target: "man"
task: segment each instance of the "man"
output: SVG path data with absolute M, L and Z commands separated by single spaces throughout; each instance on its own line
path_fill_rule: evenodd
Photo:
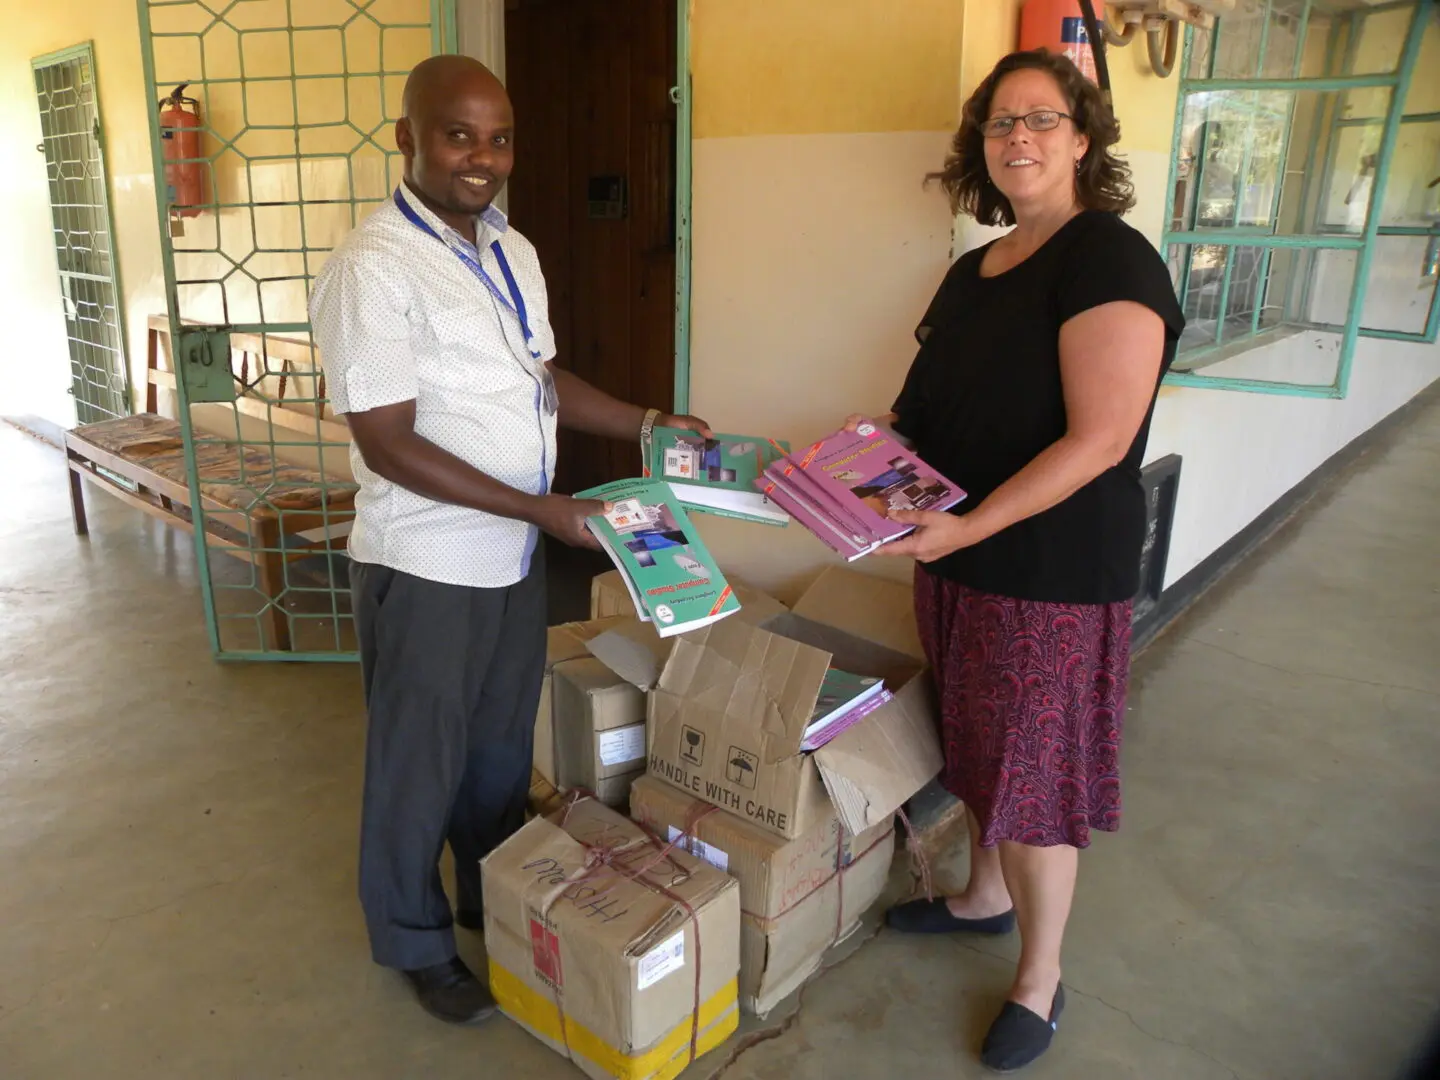
M 437 862 L 447 840 L 455 858 L 458 893 L 455 920 L 470 930 L 482 927 L 479 860 L 522 824 L 545 651 L 545 600 L 540 531 L 573 545 L 596 546 L 583 521 L 606 507 L 552 493 L 556 425 L 630 441 L 655 422 L 708 432 L 702 421 L 621 403 L 552 364 L 555 351 L 543 277 L 534 249 L 491 205 L 513 166 L 513 111 L 503 86 L 482 64 L 461 56 L 437 56 L 413 69 L 395 135 L 405 163 L 403 185 L 336 249 L 315 282 L 310 312 L 334 410 L 345 415 L 352 434 L 352 463 L 360 488 L 350 547 L 353 596 L 368 714 L 359 889 L 375 962 L 404 971 L 428 1012 L 453 1023 L 477 1023 L 496 1008 L 485 986 L 459 958 Z

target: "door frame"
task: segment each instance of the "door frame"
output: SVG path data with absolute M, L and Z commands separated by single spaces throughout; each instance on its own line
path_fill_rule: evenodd
M 129 336 L 118 240 L 116 236 L 113 209 L 114 197 L 106 144 L 107 128 L 105 121 L 93 39 L 88 39 L 69 47 L 34 57 L 30 61 L 32 75 L 40 69 L 70 60 L 88 61 L 94 90 L 95 112 L 98 129 L 95 134 L 101 170 L 100 190 L 104 200 L 103 211 L 110 241 L 110 277 L 115 296 L 117 329 L 119 338 L 121 375 L 124 381 L 123 398 L 131 415 L 135 412 L 134 388 L 130 362 Z M 57 257 L 57 284 L 60 277 Z M 50 202 L 47 182 L 47 206 Z
M 691 0 L 675 0 L 677 16 L 677 68 L 670 96 L 677 108 L 675 206 L 676 231 L 673 400 L 675 413 L 688 413 L 690 406 L 690 365 L 692 262 L 692 118 L 693 80 L 691 72 Z M 498 56 L 500 69 L 497 73 L 504 82 L 504 0 L 465 0 L 474 16 L 463 21 L 466 26 L 484 27 L 490 55 L 476 57 L 492 64 Z M 445 0 L 445 39 L 447 48 L 459 51 L 457 5 L 463 0 Z

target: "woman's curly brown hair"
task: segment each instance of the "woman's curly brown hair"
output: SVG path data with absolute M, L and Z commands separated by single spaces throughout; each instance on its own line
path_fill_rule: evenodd
M 984 138 L 979 127 L 988 117 L 993 96 L 1001 79 L 1014 72 L 1027 69 L 1045 71 L 1055 79 L 1069 103 L 1069 111 L 1078 130 L 1090 139 L 1075 179 L 1078 202 L 1087 209 L 1123 212 L 1133 207 L 1135 199 L 1128 165 L 1110 150 L 1120 140 L 1120 126 L 1098 90 L 1068 57 L 1041 49 L 1016 52 L 1002 58 L 967 101 L 944 169 L 926 178 L 939 180 L 950 198 L 953 211 L 968 213 L 983 225 L 1015 225 L 1014 211 L 1009 201 L 991 181 L 984 157 Z

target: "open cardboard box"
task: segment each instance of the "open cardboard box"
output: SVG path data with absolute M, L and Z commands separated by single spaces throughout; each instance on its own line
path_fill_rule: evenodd
M 619 615 L 636 618 L 634 603 L 618 570 L 613 570 L 594 576 L 591 585 L 591 619 L 599 619 Z M 734 590 L 736 598 L 751 621 L 756 621 L 787 610 L 784 604 L 760 590 L 727 576 L 727 580 Z
M 656 685 L 675 639 L 661 639 L 650 624 L 637 621 L 617 571 L 597 576 L 592 583 L 592 605 L 609 613 L 591 619 L 554 626 L 547 629 L 547 657 L 535 727 L 533 765 L 543 778 L 562 791 L 579 786 L 592 791 L 610 806 L 622 805 L 631 780 L 644 773 L 648 741 L 644 736 L 647 711 L 644 695 Z M 788 611 L 783 604 L 764 593 L 744 586 L 739 592 L 743 608 L 727 619 L 754 622 Z M 613 588 L 625 595 L 625 609 L 599 597 L 609 597 Z M 640 747 L 638 755 L 630 756 L 632 742 Z
M 838 568 L 827 568 L 791 611 L 773 615 L 757 624 L 735 617 L 676 638 L 649 699 L 649 773 L 697 797 L 737 814 L 778 835 L 794 840 L 836 813 L 852 836 L 889 820 L 905 801 L 938 773 L 943 762 L 936 727 L 932 688 L 914 629 L 910 588 Z M 802 754 L 799 748 L 829 665 L 849 672 L 882 677 L 895 698 L 812 754 Z M 593 650 L 608 634 L 589 643 Z

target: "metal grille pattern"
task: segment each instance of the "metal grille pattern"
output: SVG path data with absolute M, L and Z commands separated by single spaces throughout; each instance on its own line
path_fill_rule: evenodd
M 91 49 L 86 46 L 35 62 L 34 75 L 43 140 L 39 148 L 45 155 L 56 251 L 64 307 L 77 422 L 85 424 L 130 414 L 124 342 L 120 319 L 109 206 Z
M 175 406 L 183 429 L 213 645 L 221 656 L 260 659 L 350 659 L 354 654 L 345 551 L 356 487 L 348 462 L 348 433 L 328 408 L 322 368 L 310 339 L 307 306 L 310 283 L 340 239 L 388 196 L 403 172 L 393 135 L 406 75 L 416 63 L 444 47 L 453 23 L 445 0 L 138 0 L 148 81 L 156 101 L 181 85 L 198 102 L 200 145 L 197 159 L 166 158 L 167 135 L 181 134 L 152 118 L 156 173 L 188 163 L 202 166 L 201 196 L 182 206 L 184 185 L 159 183 L 173 364 L 178 371 Z

